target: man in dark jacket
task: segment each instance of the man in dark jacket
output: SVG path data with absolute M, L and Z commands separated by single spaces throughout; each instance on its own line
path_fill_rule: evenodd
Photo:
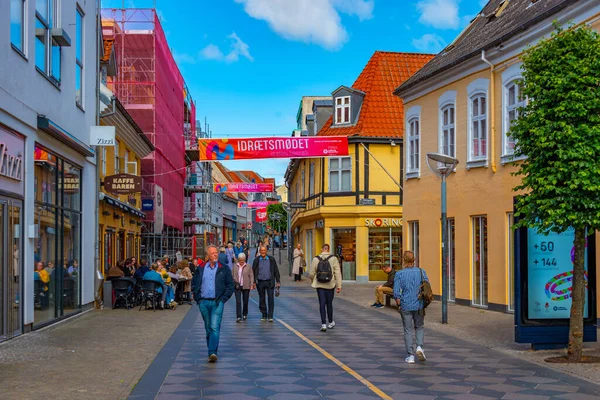
M 142 258 L 140 262 L 140 267 L 135 271 L 134 276 L 135 279 L 143 279 L 143 277 L 146 273 L 150 271 L 150 269 L 147 264 L 148 264 L 147 260 L 146 258 Z
M 259 293 L 260 302 L 259 307 L 262 314 L 261 321 L 266 321 L 273 322 L 274 300 L 274 288 L 280 286 L 280 276 L 277 264 L 274 257 L 267 255 L 267 247 L 261 246 L 259 250 L 260 255 L 253 261 L 253 270 L 256 286 Z M 268 309 L 266 303 L 266 295 L 268 295 Z
M 376 298 L 376 302 L 370 306 L 377 308 L 381 308 L 384 307 L 383 301 L 384 299 L 384 295 L 387 294 L 393 295 L 394 279 L 396 271 L 389 265 L 382 267 L 382 269 L 387 275 L 387 282 L 382 285 L 377 286 L 375 290 Z
M 222 317 L 225 302 L 231 297 L 234 292 L 234 283 L 231 271 L 228 266 L 218 262 L 219 253 L 217 247 L 212 245 L 207 248 L 207 256 L 208 260 L 204 265 L 197 268 L 192 281 L 192 290 L 205 324 L 206 336 L 209 358 L 209 362 L 216 362 L 218 358 L 217 355 Z

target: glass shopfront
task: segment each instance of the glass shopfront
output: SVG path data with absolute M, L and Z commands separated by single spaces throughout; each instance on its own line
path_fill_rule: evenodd
M 369 280 L 374 281 L 382 281 L 387 280 L 387 274 L 380 269 L 387 265 L 391 265 L 393 269 L 398 270 L 402 268 L 402 228 L 369 228 Z
M 334 228 L 332 231 L 332 253 L 336 255 L 340 261 L 340 264 L 342 272 L 342 280 L 356 280 L 356 228 Z
M 35 218 L 36 232 L 34 244 L 34 259 L 35 263 L 34 278 L 34 326 L 38 327 L 56 319 L 80 310 L 80 297 L 81 267 L 79 263 L 81 256 L 81 194 L 80 189 L 81 169 L 58 157 L 41 147 L 36 145 L 34 157 L 35 161 Z
M 21 273 L 22 247 L 22 202 L 4 197 L 0 197 L 0 342 L 6 339 L 19 335 L 21 332 L 21 281 L 20 277 Z

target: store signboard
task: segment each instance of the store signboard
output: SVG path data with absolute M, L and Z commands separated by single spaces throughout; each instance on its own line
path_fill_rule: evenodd
M 402 227 L 402 218 L 365 218 L 365 226 L 370 227 L 375 227 L 377 228 L 382 227 Z
M 205 139 L 199 139 L 199 161 L 205 161 L 238 160 L 245 159 L 301 158 L 320 157 L 336 157 L 348 155 L 348 138 L 344 136 L 317 136 L 313 137 L 279 137 L 220 139 L 209 138 Z
M 0 185 L 4 190 L 23 195 L 24 193 L 24 186 L 23 181 L 25 168 L 23 164 L 24 146 L 24 140 L 20 137 L 0 127 Z
M 307 206 L 305 202 L 300 202 L 302 203 L 289 203 L 290 210 L 291 209 L 306 209 Z
M 159 186 L 155 184 L 155 210 L 154 233 L 157 234 L 161 234 L 163 230 L 164 226 L 164 221 L 163 198 L 163 189 Z
M 359 205 L 376 205 L 376 203 L 375 199 L 369 198 L 364 198 L 359 200 Z
M 129 174 L 122 174 L 112 175 L 105 177 L 104 182 L 104 188 L 107 192 L 117 194 L 123 194 L 138 193 L 142 191 L 142 178 L 143 177 Z
M 90 146 L 115 146 L 115 142 L 116 130 L 115 126 L 90 126 Z
M 279 201 L 263 201 L 257 202 L 239 201 L 238 204 L 238 208 L 264 208 L 272 204 L 279 204 Z
M 265 208 L 259 208 L 261 209 L 257 209 L 256 213 L 257 213 L 256 217 L 256 221 L 259 222 L 263 222 L 267 220 L 267 209 Z
M 324 228 L 324 220 L 322 219 L 320 220 L 315 221 L 315 228 L 320 229 L 320 228 Z
M 142 199 L 142 210 L 145 211 L 153 211 L 154 209 L 154 200 L 150 198 L 146 199 Z

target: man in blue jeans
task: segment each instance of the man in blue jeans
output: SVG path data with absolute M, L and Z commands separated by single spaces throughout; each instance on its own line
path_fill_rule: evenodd
M 217 355 L 222 317 L 225 302 L 231 297 L 234 292 L 234 283 L 232 273 L 228 266 L 218 262 L 219 252 L 216 246 L 212 245 L 207 248 L 207 255 L 208 261 L 202 266 L 198 267 L 192 281 L 192 290 L 205 324 L 206 336 L 208 348 L 209 362 L 213 363 L 217 361 Z
M 410 364 L 415 364 L 415 353 L 421 362 L 426 360 L 425 354 L 423 350 L 424 332 L 424 321 L 425 311 L 422 302 L 419 297 L 421 284 L 424 281 L 429 282 L 426 272 L 420 268 L 415 267 L 414 253 L 411 251 L 404 251 L 403 257 L 404 268 L 395 274 L 394 283 L 394 297 L 400 306 L 400 311 L 404 328 L 404 339 L 407 356 L 404 360 Z M 412 338 L 413 330 L 413 326 L 416 333 L 416 350 Z

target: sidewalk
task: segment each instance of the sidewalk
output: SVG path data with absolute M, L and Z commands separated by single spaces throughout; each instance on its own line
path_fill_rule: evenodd
M 191 307 L 185 304 L 172 311 L 156 311 L 115 309 L 93 310 L 75 318 L 44 330 L 30 333 L 0 345 L 0 396 L 3 400 L 24 399 L 120 399 L 126 398 Z
M 543 360 L 552 356 L 565 355 L 567 350 L 532 351 L 529 344 L 514 343 L 514 314 L 503 313 L 457 305 L 450 303 L 448 307 L 448 325 L 441 325 L 441 302 L 436 301 L 427 309 L 426 328 L 439 332 L 517 357 L 521 357 L 526 360 L 600 384 L 600 364 L 548 364 Z M 374 312 L 381 312 L 391 315 L 398 316 L 398 323 L 401 324 L 397 310 L 387 307 L 380 309 L 374 309 L 369 306 L 375 301 L 374 289 L 379 284 L 359 284 L 349 283 L 344 285 L 340 297 L 363 307 L 369 308 Z M 585 354 L 600 356 L 600 343 L 584 343 Z

